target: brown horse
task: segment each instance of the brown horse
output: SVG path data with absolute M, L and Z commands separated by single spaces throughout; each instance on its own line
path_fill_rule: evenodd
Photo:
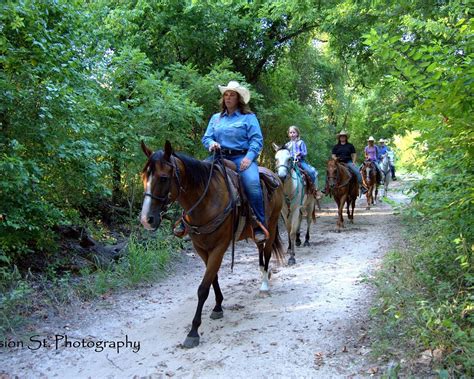
M 340 232 L 344 226 L 343 213 L 344 204 L 347 204 L 347 214 L 350 222 L 353 223 L 353 220 L 355 204 L 359 191 L 359 187 L 356 176 L 350 173 L 347 167 L 336 159 L 332 159 L 328 161 L 327 168 L 327 178 L 329 190 L 329 194 L 333 196 L 338 206 L 338 211 L 337 232 Z
M 211 315 L 212 319 L 223 318 L 222 302 L 223 297 L 218 280 L 218 272 L 226 250 L 233 239 L 233 234 L 238 230 L 237 240 L 253 237 L 253 231 L 250 216 L 237 225 L 235 221 L 242 219 L 239 214 L 235 215 L 232 210 L 235 200 L 228 186 L 229 182 L 224 174 L 224 169 L 217 170 L 212 163 L 200 161 L 182 154 L 174 153 L 170 144 L 167 140 L 163 149 L 154 153 L 142 142 L 142 148 L 148 159 L 142 174 L 145 190 L 140 221 L 147 230 L 156 230 L 159 226 L 163 215 L 171 202 L 177 201 L 184 210 L 184 220 L 188 227 L 193 246 L 204 262 L 206 268 L 204 276 L 198 290 L 198 303 L 191 329 L 184 342 L 184 347 L 190 348 L 199 345 L 198 329 L 201 323 L 202 308 L 209 294 L 211 283 L 214 290 L 216 303 Z M 278 221 L 284 197 L 281 184 L 274 190 L 266 205 L 269 236 L 266 242 L 258 245 L 260 267 L 263 277 L 261 291 L 268 291 L 269 271 L 269 262 L 273 251 L 279 261 L 283 261 L 284 254 L 278 231 Z M 280 182 L 275 175 L 275 181 Z
M 363 183 L 367 189 L 366 195 L 367 201 L 367 205 L 366 209 L 369 210 L 371 205 L 375 205 L 377 200 L 378 190 L 377 170 L 376 169 L 373 162 L 369 161 L 365 161 L 362 166 L 360 170 L 362 177 Z

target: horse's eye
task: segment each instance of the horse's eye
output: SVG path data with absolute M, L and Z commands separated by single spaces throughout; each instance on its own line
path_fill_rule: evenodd
M 169 177 L 167 176 L 160 176 L 160 182 L 163 183 L 167 181 Z

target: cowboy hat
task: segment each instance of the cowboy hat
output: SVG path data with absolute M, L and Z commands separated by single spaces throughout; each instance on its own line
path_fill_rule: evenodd
M 221 93 L 222 94 L 223 94 L 227 91 L 233 91 L 239 94 L 242 98 L 245 104 L 249 103 L 250 97 L 250 91 L 246 88 L 242 86 L 236 81 L 230 81 L 227 86 L 223 86 L 219 85 L 218 87 Z
M 343 130 L 342 131 L 337 134 L 336 133 L 336 137 L 338 140 L 341 135 L 345 135 L 348 139 L 350 136 L 349 132 L 348 134 L 347 131 Z
M 385 143 L 386 141 L 382 138 L 380 138 L 379 143 Z
M 370 136 L 367 141 L 370 141 L 375 142 L 375 140 L 373 136 Z

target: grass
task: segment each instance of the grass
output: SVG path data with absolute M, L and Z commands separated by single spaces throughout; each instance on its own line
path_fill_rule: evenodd
M 394 360 L 408 359 L 409 364 L 404 369 L 406 374 L 417 376 L 419 367 L 414 364 L 424 350 L 439 351 L 441 356 L 423 368 L 432 370 L 440 377 L 471 377 L 474 373 L 474 337 L 472 327 L 474 323 L 474 300 L 471 274 L 457 259 L 459 252 L 452 248 L 450 241 L 443 237 L 443 228 L 438 229 L 435 223 L 427 223 L 418 218 L 405 216 L 405 239 L 407 246 L 387 254 L 381 271 L 372 280 L 378 290 L 378 300 L 371 312 L 376 321 L 372 333 L 374 337 L 373 350 L 376 356 Z

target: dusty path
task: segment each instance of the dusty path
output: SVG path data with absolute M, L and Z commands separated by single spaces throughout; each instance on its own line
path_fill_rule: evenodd
M 234 273 L 230 273 L 230 253 L 220 270 L 220 281 L 224 296 L 224 319 L 211 321 L 209 315 L 214 303 L 212 291 L 204 309 L 200 346 L 190 350 L 181 349 L 180 345 L 189 329 L 196 305 L 196 292 L 203 271 L 201 261 L 190 250 L 176 269 L 175 275 L 151 287 L 113 296 L 90 309 L 82 310 L 68 321 L 61 321 L 38 333 L 37 340 L 47 338 L 51 346 L 38 348 L 39 342 L 24 341 L 23 349 L 0 349 L 0 373 L 23 378 L 53 377 L 104 378 L 160 377 L 251 378 L 273 377 L 306 378 L 355 377 L 369 375 L 377 365 L 370 362 L 367 331 L 368 310 L 371 305 L 373 289 L 361 281 L 365 275 L 376 269 L 382 257 L 398 238 L 398 219 L 388 204 L 382 203 L 366 212 L 364 199 L 357 203 L 354 226 L 348 224 L 342 233 L 335 233 L 335 211 L 333 203 L 323 208 L 316 224 L 312 226 L 312 247 L 297 249 L 297 265 L 290 267 L 273 267 L 270 296 L 259 296 L 260 277 L 256 249 L 252 243 L 238 243 Z M 87 347 L 64 347 L 61 341 L 57 349 L 51 337 L 57 335 L 67 335 L 69 341 L 81 345 L 83 341 L 140 341 L 139 352 L 133 352 L 133 347 L 123 347 L 118 354 L 115 349 L 107 347 L 101 353 Z M 398 201 L 403 200 L 401 193 L 393 192 L 389 197 Z

